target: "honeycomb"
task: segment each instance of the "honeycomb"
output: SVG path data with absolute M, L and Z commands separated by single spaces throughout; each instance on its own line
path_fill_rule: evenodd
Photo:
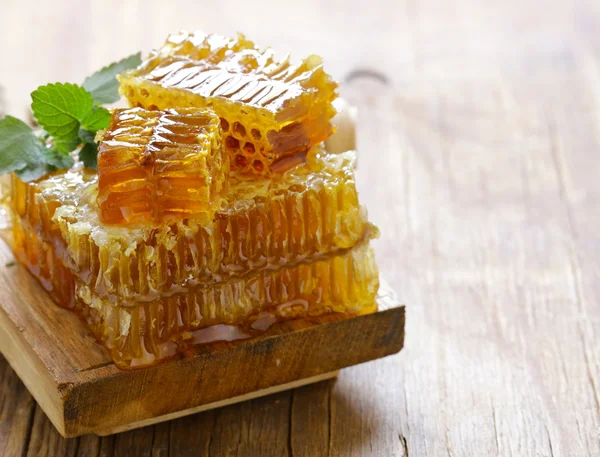
M 198 32 L 190 33 L 183 31 L 169 36 L 162 48 L 153 52 L 137 69 L 126 72 L 120 76 L 121 91 L 132 105 L 154 110 L 176 107 L 210 107 L 220 116 L 226 150 L 230 156 L 232 168 L 262 174 L 278 172 L 296 164 L 298 159 L 289 159 L 295 156 L 300 158 L 314 146 L 328 138 L 333 130 L 330 120 L 336 112 L 331 102 L 336 98 L 336 83 L 324 72 L 321 59 L 313 54 L 297 64 L 291 64 L 288 55 L 278 59 L 272 49 L 260 50 L 242 35 L 232 38 Z
M 116 294 L 126 299 L 150 300 L 183 287 L 198 284 L 216 283 L 263 268 L 273 268 L 349 248 L 374 232 L 368 223 L 365 209 L 359 205 L 353 169 L 356 154 L 348 152 L 343 154 L 318 156 L 311 162 L 295 168 L 274 179 L 232 175 L 226 205 L 215 214 L 214 220 L 209 224 L 193 219 L 181 219 L 173 223 L 147 227 L 123 227 L 106 225 L 98 220 L 96 204 L 97 184 L 96 175 L 81 167 L 54 174 L 38 182 L 26 184 L 14 176 L 12 193 L 16 212 L 26 218 L 42 239 L 51 244 L 67 265 L 98 294 Z
M 180 109 L 161 112 L 136 109 L 115 109 L 110 123 L 99 144 L 98 161 L 98 203 L 100 218 L 106 224 L 158 223 L 170 217 L 193 214 L 207 214 L 210 219 L 227 191 L 227 179 L 229 174 L 228 157 L 223 150 L 219 118 L 209 110 Z
M 124 368 L 132 368 L 150 365 L 200 343 L 247 338 L 260 333 L 277 321 L 335 313 L 350 315 L 366 314 L 376 310 L 375 299 L 379 285 L 377 268 L 373 251 L 366 241 L 349 250 L 321 258 L 312 262 L 288 265 L 278 269 L 262 269 L 246 277 L 238 278 L 204 287 L 199 286 L 148 302 L 131 303 L 127 306 L 115 295 L 100 297 L 94 294 L 86 284 L 76 280 L 77 306 L 86 317 L 97 338 L 107 346 L 115 363 Z
M 18 258 L 59 304 L 76 310 L 87 323 L 95 335 L 108 349 L 114 362 L 122 368 L 136 368 L 151 365 L 184 351 L 197 344 L 219 341 L 248 338 L 261 333 L 274 323 L 282 320 L 335 313 L 346 315 L 359 315 L 376 311 L 375 299 L 379 285 L 377 267 L 372 249 L 366 240 L 349 249 L 296 264 L 290 264 L 277 269 L 263 268 L 243 277 L 237 277 L 216 284 L 183 288 L 151 301 L 129 301 L 113 294 L 101 296 L 93 292 L 91 287 L 70 271 L 63 263 L 51 244 L 41 241 L 31 227 L 13 211 L 13 248 Z
M 336 85 L 324 71 L 319 57 L 311 56 L 294 65 L 287 56 L 279 59 L 271 49 L 261 50 L 241 34 L 235 38 L 183 32 L 169 36 L 164 46 L 151 54 L 138 68 L 120 75 L 121 90 L 133 108 L 113 110 L 109 127 L 99 134 L 98 173 L 77 164 L 27 184 L 11 174 L 9 199 L 1 199 L 12 219 L 12 241 L 14 253 L 58 303 L 79 313 L 121 368 L 134 368 L 152 365 L 203 343 L 251 338 L 282 320 L 318 316 L 337 319 L 376 311 L 376 296 L 379 286 L 378 271 L 370 241 L 378 232 L 368 221 L 366 211 L 359 203 L 354 174 L 355 152 L 325 153 L 322 143 L 331 135 Z
M 11 220 L 12 228 L 11 247 L 18 260 L 27 268 L 58 305 L 72 309 L 75 305 L 75 299 L 74 278 L 70 269 L 65 266 L 51 245 L 42 241 L 28 223 L 17 216 L 13 213 Z

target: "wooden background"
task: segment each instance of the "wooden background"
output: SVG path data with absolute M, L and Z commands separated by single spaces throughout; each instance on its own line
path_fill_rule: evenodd
M 28 0 L 3 0 L 0 9 L 0 85 L 4 86 L 5 113 L 25 115 L 31 89 L 54 80 L 77 82 L 102 65 L 135 51 L 159 45 L 169 31 L 189 27 L 230 34 L 239 29 L 258 42 L 301 55 L 316 51 L 325 56 L 328 68 L 343 84 L 342 93 L 360 108 L 358 140 L 360 152 L 359 175 L 362 197 L 383 234 L 376 244 L 381 269 L 407 305 L 407 347 L 400 355 L 345 370 L 337 380 L 102 439 L 92 436 L 71 440 L 61 439 L 6 363 L 0 360 L 0 456 L 296 456 L 537 456 L 600 456 L 600 1 L 454 0 L 361 1 L 357 0 L 282 2 L 125 0 L 36 2 Z

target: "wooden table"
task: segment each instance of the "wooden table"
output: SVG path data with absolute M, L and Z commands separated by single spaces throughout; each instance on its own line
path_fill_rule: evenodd
M 551 1 L 361 1 L 245 2 L 87 1 L 35 2 L 27 0 L 4 0 L 0 20 L 0 84 L 4 86 L 5 112 L 24 115 L 30 91 L 39 84 L 57 80 L 76 82 L 103 64 L 134 51 L 158 45 L 169 31 L 188 27 L 228 33 L 241 29 L 257 41 L 300 54 L 317 51 L 325 56 L 329 70 L 344 83 L 342 93 L 360 108 L 358 135 L 362 197 L 383 234 L 376 244 L 381 269 L 408 306 L 406 349 L 399 355 L 346 370 L 335 380 L 110 437 L 62 440 L 5 361 L 0 360 L 0 456 L 283 456 L 600 456 L 600 3 L 595 0 Z

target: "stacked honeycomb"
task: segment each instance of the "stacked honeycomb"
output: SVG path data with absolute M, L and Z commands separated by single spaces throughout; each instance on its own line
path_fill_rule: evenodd
M 220 324 L 240 324 L 247 335 L 256 334 L 251 324 L 258 318 L 269 321 L 328 312 L 358 314 L 372 311 L 377 285 L 377 270 L 368 241 L 375 233 L 358 201 L 354 179 L 354 151 L 336 155 L 322 154 L 274 179 L 232 175 L 226 202 L 210 224 L 195 219 L 183 218 L 169 224 L 124 227 L 105 224 L 99 218 L 98 197 L 98 175 L 80 166 L 57 172 L 35 183 L 24 183 L 13 175 L 12 192 L 13 231 L 20 258 L 50 291 L 57 291 L 62 295 L 54 297 L 66 306 L 74 306 L 90 325 L 97 337 L 108 346 L 115 361 L 124 367 L 139 366 L 157 361 L 192 344 L 194 332 Z M 179 334 L 193 332 L 185 338 Z
M 244 278 L 236 278 L 210 286 L 194 286 L 151 301 L 127 303 L 116 295 L 101 296 L 92 291 L 90 286 L 65 266 L 51 244 L 40 240 L 25 220 L 16 217 L 13 222 L 14 249 L 19 259 L 62 306 L 73 307 L 85 318 L 99 340 L 109 348 L 113 361 L 125 368 L 148 365 L 173 355 L 210 337 L 216 340 L 229 339 L 233 334 L 236 338 L 246 338 L 255 335 L 277 320 L 331 313 L 358 315 L 375 311 L 374 299 L 378 289 L 378 275 L 372 249 L 365 240 L 352 249 L 322 257 L 314 261 L 275 269 L 262 269 Z
M 28 184 L 12 175 L 10 204 L 15 254 L 61 305 L 77 310 L 120 367 L 131 368 L 150 365 L 204 342 L 252 337 L 279 320 L 321 315 L 344 316 L 373 312 L 379 285 L 377 267 L 369 242 L 377 233 L 358 201 L 354 171 L 356 157 L 354 151 L 328 154 L 321 144 L 330 134 L 335 86 L 314 56 L 292 67 L 286 58 L 277 60 L 271 50 L 261 51 L 241 35 L 236 39 L 184 32 L 170 36 L 164 47 L 152 54 L 139 68 L 121 76 L 121 88 L 135 108 L 114 110 L 108 129 L 99 135 L 98 173 L 77 164 Z
M 98 184 L 97 176 L 82 168 L 58 173 L 34 184 L 27 185 L 13 178 L 14 194 L 24 196 L 14 200 L 19 212 L 45 241 L 54 245 L 55 249 L 74 270 L 99 293 L 120 295 L 126 298 L 140 300 L 158 296 L 175 288 L 197 283 L 215 283 L 262 268 L 273 268 L 352 247 L 373 231 L 367 221 L 366 210 L 359 206 L 353 171 L 355 153 L 319 156 L 311 163 L 295 168 L 276 180 L 232 177 L 227 202 L 208 225 L 201 219 L 180 219 L 170 224 L 128 227 L 106 225 L 99 220 L 96 199 Z
M 208 339 L 220 340 L 247 338 L 257 334 L 278 320 L 332 313 L 358 315 L 375 311 L 375 297 L 378 287 L 378 273 L 372 249 L 368 243 L 369 235 L 352 247 L 277 268 L 261 268 L 241 277 L 235 277 L 212 285 L 200 284 L 170 289 L 169 293 L 153 299 L 135 300 L 116 294 L 99 293 L 86 275 L 65 265 L 73 264 L 73 259 L 63 259 L 69 248 L 60 248 L 61 241 L 48 242 L 40 238 L 56 232 L 45 232 L 46 223 L 41 223 L 48 205 L 42 200 L 43 191 L 30 200 L 31 193 L 21 191 L 33 187 L 13 177 L 13 248 L 19 259 L 60 305 L 75 309 L 85 319 L 96 336 L 108 348 L 115 363 L 124 368 L 131 368 L 152 364 Z M 84 171 L 56 175 L 48 179 L 57 184 L 61 177 L 69 176 L 63 190 L 74 189 L 75 175 L 85 175 Z M 84 176 L 80 183 L 88 192 L 94 188 Z M 39 236 L 30 224 L 30 220 L 38 220 Z M 75 226 L 88 224 L 75 218 L 70 223 Z M 53 188 L 42 180 L 41 187 Z M 63 208 L 59 206 L 55 213 L 60 213 Z
M 169 216 L 208 213 L 210 218 L 227 190 L 228 158 L 223 152 L 219 118 L 211 111 L 180 109 L 162 112 L 139 109 L 114 110 L 110 123 L 99 145 L 98 162 L 99 190 L 98 199 L 101 221 L 111 224 L 126 224 L 152 222 L 159 223 Z
M 358 315 L 375 311 L 375 299 L 378 287 L 378 276 L 372 248 L 366 243 L 362 243 L 353 249 L 310 262 L 274 269 L 263 269 L 243 278 L 236 278 L 207 287 L 198 286 L 155 300 L 126 306 L 115 296 L 100 297 L 92 293 L 88 285 L 77 281 L 76 294 L 80 303 L 93 311 L 91 319 L 97 336 L 110 348 L 113 359 L 122 366 L 131 367 L 151 364 L 193 345 L 211 340 L 225 340 L 246 338 L 256 334 L 278 320 L 335 313 Z
M 150 54 L 138 69 L 127 72 L 120 77 L 121 91 L 128 99 L 131 105 L 152 109 L 187 107 L 211 108 L 220 116 L 226 150 L 230 155 L 233 168 L 251 171 L 260 175 L 282 171 L 300 162 L 312 147 L 327 139 L 333 130 L 330 120 L 336 112 L 331 103 L 335 98 L 336 85 L 323 70 L 321 58 L 313 55 L 297 64 L 291 64 L 288 56 L 278 59 L 272 49 L 260 50 L 242 35 L 232 38 L 211 34 L 181 32 L 170 36 L 162 48 Z

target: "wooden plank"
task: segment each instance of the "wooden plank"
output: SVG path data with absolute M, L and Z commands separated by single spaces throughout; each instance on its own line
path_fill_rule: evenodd
M 34 412 L 36 407 L 35 401 L 31 395 L 20 381 L 4 357 L 0 353 L 0 455 L 5 456 L 21 456 L 25 454 L 29 443 Z
M 183 410 L 177 411 L 167 414 L 146 419 L 107 429 L 99 428 L 97 434 L 103 436 L 122 432 L 175 419 L 193 414 L 218 408 L 254 399 L 311 384 L 334 378 L 339 374 L 339 370 L 331 372 L 325 373 L 310 377 L 254 391 L 241 395 Z
M 38 403 L 36 409 L 34 419 L 32 426 L 31 435 L 27 451 L 27 457 L 52 457 L 58 455 L 68 457 L 75 457 L 77 453 L 78 443 L 78 439 L 70 440 L 66 439 L 59 434 L 54 426 L 48 419 Z
M 85 327 L 73 313 L 56 306 L 20 265 L 5 266 L 12 256 L 5 245 L 0 252 L 0 283 L 5 285 L 0 302 L 0 348 L 59 432 L 65 436 L 75 436 L 87 433 L 105 434 L 137 427 L 315 382 L 334 376 L 339 369 L 398 352 L 403 345 L 404 309 L 388 297 L 382 298 L 380 313 L 349 319 L 330 316 L 285 322 L 274 326 L 258 338 L 245 341 L 199 346 L 181 358 L 140 370 L 121 371 L 106 358 L 104 351 L 85 331 Z M 21 284 L 20 294 L 12 294 L 13 284 Z M 176 385 L 176 389 L 164 390 L 166 385 Z

